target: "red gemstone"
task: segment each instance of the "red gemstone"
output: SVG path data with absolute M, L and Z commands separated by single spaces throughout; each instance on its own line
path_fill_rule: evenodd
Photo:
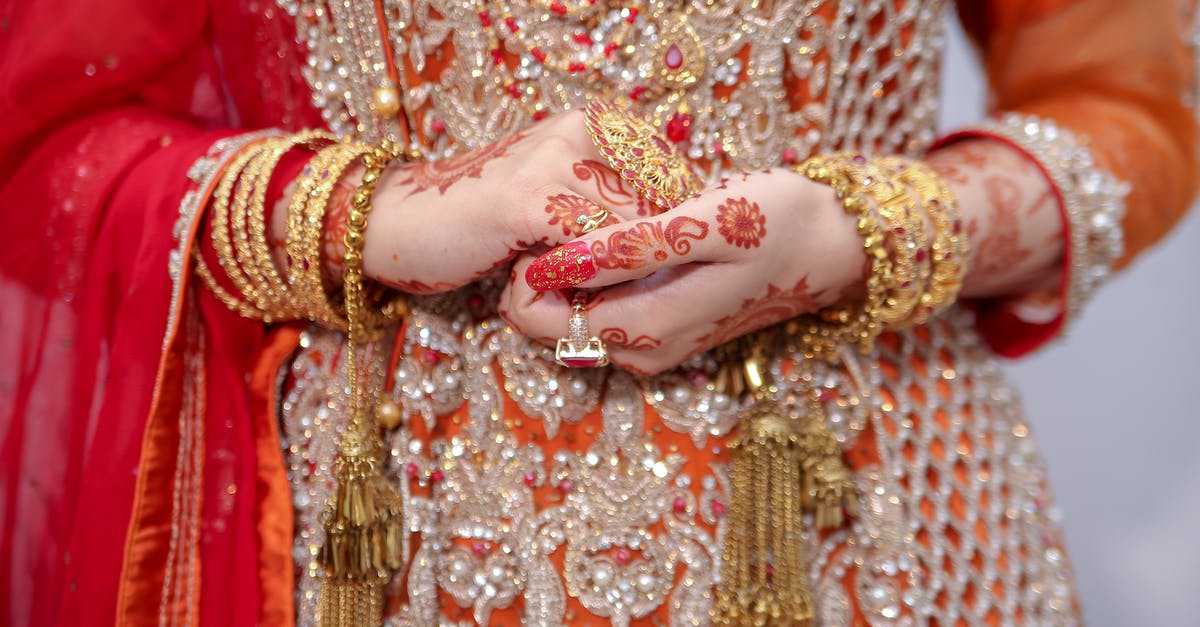
M 713 147 L 714 153 L 718 156 L 725 155 L 725 148 L 723 142 L 718 141 L 713 143 Z
M 645 86 L 637 86 L 632 89 L 629 94 L 629 99 L 636 101 L 641 97 L 646 90 Z
M 567 14 L 568 10 L 566 6 L 560 2 L 555 1 L 550 6 L 550 10 L 554 13 L 561 16 L 565 16 Z
M 927 256 L 926 248 L 921 248 L 916 251 L 915 256 L 915 260 L 919 263 L 924 262 Z
M 532 56 L 534 56 L 540 63 L 544 63 L 547 57 L 545 52 L 539 48 L 534 47 L 531 51 Z
M 596 367 L 599 361 L 599 358 L 571 357 L 564 357 L 562 360 L 565 365 L 572 368 L 589 368 Z
M 958 234 L 961 230 L 962 224 L 961 225 L 961 220 L 956 219 L 953 223 L 953 232 Z
M 866 159 L 863 155 L 859 154 L 855 154 L 852 159 L 854 163 L 859 164 L 866 164 Z
M 478 13 L 479 20 L 481 24 L 484 28 L 488 28 L 492 25 L 492 21 L 489 13 L 485 11 Z
M 576 61 L 573 61 L 568 64 L 568 71 L 574 73 L 580 73 L 585 71 L 586 67 L 584 63 Z
M 769 563 L 766 565 L 765 574 L 768 579 L 773 579 L 774 573 L 775 575 L 775 570 L 773 564 Z
M 594 42 L 591 37 L 588 33 L 584 32 L 580 32 L 573 35 L 574 41 L 579 44 L 584 45 L 590 45 Z
M 617 562 L 621 565 L 626 565 L 631 561 L 632 557 L 629 551 L 623 548 L 617 551 L 615 556 Z
M 675 44 L 671 44 L 668 48 L 664 56 L 664 63 L 667 68 L 671 70 L 677 70 L 682 67 L 684 60 L 683 54 L 679 47 Z
M 714 501 L 711 507 L 712 512 L 715 516 L 719 517 L 723 515 L 726 509 L 725 505 L 719 501 Z
M 534 112 L 532 117 L 535 121 L 539 121 L 547 117 L 548 113 L 546 110 L 542 109 L 543 110 L 538 110 Z
M 573 482 L 568 478 L 563 478 L 559 483 L 557 487 L 559 491 L 565 493 L 570 491 L 573 487 Z
M 433 482 L 441 482 L 444 478 L 444 472 L 440 469 L 436 469 L 431 473 L 430 477 Z
M 905 235 L 906 231 L 907 230 L 902 227 L 897 227 L 893 229 L 894 234 L 901 235 L 901 236 Z
M 418 473 L 418 466 L 414 463 L 408 463 L 405 469 L 405 472 L 408 477 L 415 477 Z
M 475 541 L 472 546 L 472 552 L 475 556 L 480 558 L 484 557 L 487 553 L 487 547 L 485 543 L 481 541 Z
M 679 496 L 674 498 L 673 505 L 673 510 L 677 513 L 682 513 L 686 511 L 687 507 L 687 503 L 685 497 Z
M 506 90 L 511 97 L 519 99 L 521 96 L 521 92 L 519 86 L 515 83 L 511 83 L 506 86 Z
M 427 365 L 433 366 L 438 364 L 441 360 L 441 355 L 437 352 L 433 350 L 425 350 L 422 355 L 422 361 Z
M 822 388 L 819 394 L 819 401 L 823 404 L 830 403 L 833 399 L 834 401 L 835 393 L 833 390 L 826 388 Z
M 666 134 L 668 139 L 677 144 L 687 141 L 690 135 L 690 127 L 693 121 L 691 114 L 677 113 L 670 118 L 666 127 Z
M 438 134 L 442 134 L 445 130 L 445 125 L 443 121 L 439 120 L 434 120 L 431 124 L 431 129 L 433 133 Z
M 639 8 L 633 7 L 628 9 L 629 15 L 625 19 L 625 21 L 631 24 L 635 21 L 639 13 Z
M 536 474 L 531 472 L 526 474 L 523 479 L 525 484 L 529 487 L 535 487 L 537 480 Z
M 519 32 L 519 28 L 514 17 L 509 17 L 505 18 L 505 23 L 508 29 L 513 33 Z
M 792 149 L 788 148 L 783 151 L 782 156 L 782 163 L 789 165 L 795 164 L 798 160 L 796 152 Z
M 604 49 L 604 55 L 609 56 L 620 46 L 615 42 L 609 42 Z
M 502 51 L 499 49 L 492 49 L 490 52 L 491 57 L 495 65 L 504 65 L 504 59 Z

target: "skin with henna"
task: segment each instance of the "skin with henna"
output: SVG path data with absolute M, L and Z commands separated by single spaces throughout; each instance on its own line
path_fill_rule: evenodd
M 578 113 L 550 117 L 527 132 L 438 164 L 395 164 L 387 170 L 376 193 L 367 233 L 365 272 L 371 278 L 413 293 L 444 292 L 510 266 L 512 279 L 500 299 L 499 310 L 524 335 L 545 340 L 565 336 L 570 298 L 543 298 L 542 293 L 592 290 L 589 318 L 593 330 L 604 335 L 613 364 L 641 373 L 659 372 L 731 338 L 861 294 L 866 268 L 861 239 L 831 189 L 784 168 L 734 174 L 663 214 L 652 216 L 645 205 L 595 152 Z M 946 146 L 928 156 L 927 162 L 944 177 L 956 197 L 973 242 L 963 296 L 986 297 L 1053 289 L 1059 277 L 1061 219 L 1047 180 L 1023 155 L 1001 142 L 973 138 Z M 576 217 L 598 213 L 601 204 L 613 214 L 602 227 L 580 237 Z M 282 240 L 285 210 L 275 210 L 274 239 Z M 335 282 L 341 269 L 331 262 L 328 272 Z M 343 177 L 353 185 L 358 173 L 350 171 Z
M 606 223 L 614 223 L 622 216 L 636 217 L 645 202 L 614 172 L 608 169 L 586 132 L 581 112 L 549 118 L 525 132 L 455 157 L 434 162 L 394 163 L 385 171 L 373 196 L 364 249 L 364 273 L 370 278 L 412 294 L 448 291 L 502 270 L 522 251 L 541 252 L 572 239 L 580 232 L 576 217 L 597 214 L 602 203 L 613 215 Z M 336 234 L 343 231 L 346 209 L 363 171 L 359 166 L 345 171 L 326 211 L 324 248 L 326 277 L 332 285 L 340 281 L 342 244 Z M 286 239 L 286 207 L 295 187 L 294 181 L 281 197 L 272 215 L 271 234 L 277 266 L 287 267 L 280 243 Z
M 658 372 L 737 336 L 840 301 L 860 298 L 867 265 L 853 222 L 829 188 L 783 168 L 731 176 L 665 214 L 596 230 L 556 250 L 572 253 L 566 261 L 591 270 L 572 287 L 605 295 L 605 302 L 588 312 L 593 329 L 619 328 L 623 333 L 615 339 L 643 336 L 656 339 L 654 347 L 609 343 L 612 362 L 636 372 Z M 941 173 L 955 195 L 974 242 L 963 296 L 975 297 L 1008 295 L 1055 288 L 1061 256 L 1061 219 L 1047 180 L 1023 155 L 1003 143 L 980 139 L 954 143 L 929 156 L 928 163 Z M 529 281 L 509 287 L 509 316 L 533 337 L 561 333 L 569 308 L 559 301 L 533 299 L 537 289 L 561 289 L 562 284 Z M 545 274 L 547 262 L 562 261 L 552 254 L 541 259 L 519 256 L 515 267 L 528 278 Z M 681 220 L 690 225 L 687 251 L 676 250 L 666 226 Z

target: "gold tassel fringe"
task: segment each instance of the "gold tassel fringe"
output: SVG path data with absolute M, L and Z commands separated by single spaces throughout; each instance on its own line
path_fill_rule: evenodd
M 402 500 L 395 487 L 381 475 L 372 455 L 340 456 L 336 462 L 337 488 L 325 523 L 326 537 L 320 557 L 326 568 L 326 576 L 321 593 L 321 625 L 377 625 L 382 623 L 383 593 L 393 571 L 401 567 L 402 517 Z
M 716 600 L 714 623 L 718 625 L 811 627 L 814 613 L 805 570 L 800 530 L 802 510 L 801 477 L 798 440 L 782 407 L 760 389 L 755 401 L 743 417 L 738 437 L 730 445 L 732 464 L 732 488 L 729 526 L 725 540 L 722 580 Z
M 841 448 L 836 438 L 826 426 L 824 414 L 818 403 L 813 402 L 810 408 L 800 432 L 798 443 L 801 471 L 803 478 L 802 500 L 805 511 L 812 514 L 814 528 L 818 530 L 840 527 L 844 523 L 845 515 L 855 516 L 858 512 L 858 502 L 853 480 L 842 459 Z

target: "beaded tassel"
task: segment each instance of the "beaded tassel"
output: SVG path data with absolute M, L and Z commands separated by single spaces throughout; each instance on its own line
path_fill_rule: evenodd
M 402 502 L 394 486 L 380 474 L 373 455 L 340 456 L 336 463 L 337 488 L 326 521 L 326 539 L 322 547 L 321 558 L 327 570 L 322 592 L 321 625 L 377 625 L 382 623 L 383 588 L 391 578 L 391 573 L 402 566 L 400 562 L 402 534 Z
M 759 364 L 763 354 L 761 342 L 745 361 L 745 383 L 754 390 L 755 401 L 742 417 L 739 433 L 730 445 L 732 464 L 732 489 L 729 525 L 725 541 L 722 577 L 714 612 L 714 624 L 734 626 L 772 626 L 811 627 L 814 614 L 804 563 L 801 531 L 803 504 L 799 440 L 784 410 L 771 396 Z
M 379 460 L 383 445 L 378 429 L 381 416 L 373 408 L 378 395 L 371 390 L 369 364 L 372 358 L 368 343 L 380 334 L 377 322 L 402 314 L 403 306 L 394 302 L 382 307 L 374 314 L 368 309 L 362 270 L 363 237 L 372 193 L 382 171 L 396 155 L 387 146 L 362 156 L 366 170 L 351 203 L 344 240 L 345 246 L 343 292 L 349 329 L 346 360 L 350 420 L 340 440 L 336 468 L 337 488 L 330 502 L 325 521 L 326 538 L 320 554 L 327 573 L 321 589 L 321 625 L 355 627 L 382 625 L 384 590 L 394 572 L 401 568 L 403 529 L 402 500 L 397 488 L 382 475 Z
M 841 447 L 836 438 L 827 427 L 823 407 L 819 400 L 819 393 L 810 389 L 804 396 L 807 400 L 807 412 L 800 426 L 798 437 L 798 447 L 802 479 L 802 501 L 805 512 L 811 514 L 813 527 L 817 530 L 840 527 L 844 522 L 846 514 L 853 516 L 858 513 L 858 502 L 852 477 L 842 458 Z M 806 359 L 796 367 L 801 368 L 811 367 Z M 801 377 L 801 381 L 811 380 L 811 374 L 807 377 Z

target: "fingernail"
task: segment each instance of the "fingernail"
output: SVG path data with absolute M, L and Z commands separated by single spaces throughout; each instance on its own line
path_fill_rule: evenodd
M 526 282 L 532 288 L 539 291 L 545 291 L 565 288 L 577 285 L 596 276 L 596 269 L 588 243 L 581 241 L 576 241 L 556 248 L 536 259 L 526 270 Z

